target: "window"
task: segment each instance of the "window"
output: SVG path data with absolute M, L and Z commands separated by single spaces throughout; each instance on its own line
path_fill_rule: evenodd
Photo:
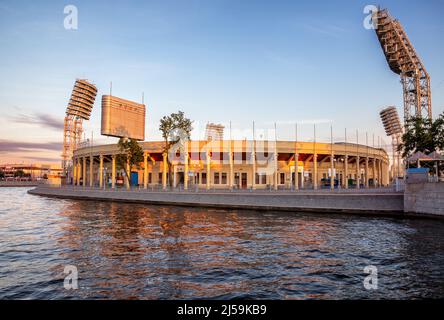
M 261 176 L 261 184 L 265 185 L 266 183 L 266 175 L 264 172 Z
M 158 174 L 158 184 L 162 184 L 163 182 L 163 174 L 164 173 L 160 172 Z M 167 182 L 168 180 L 168 171 L 166 174 L 167 177 L 166 178 Z
M 201 175 L 201 182 L 202 184 L 206 184 L 207 183 L 206 179 L 207 181 L 207 177 L 206 172 L 202 172 Z
M 219 172 L 215 172 L 214 175 L 214 184 L 220 184 L 220 183 L 219 176 L 220 178 Z
M 265 185 L 266 183 L 266 174 L 264 173 L 256 173 L 255 179 L 255 183 L 258 184 L 260 184 Z
M 148 183 L 151 184 L 152 182 L 152 174 L 150 171 L 148 174 Z
M 227 182 L 227 174 L 228 173 L 224 172 L 221 174 L 221 184 L 225 184 L 226 186 Z

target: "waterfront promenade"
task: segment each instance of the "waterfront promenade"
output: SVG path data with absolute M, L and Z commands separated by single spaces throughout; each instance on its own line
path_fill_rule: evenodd
M 290 191 L 224 191 L 220 190 L 204 191 L 162 191 L 138 189 L 127 190 L 123 189 L 118 190 L 68 186 L 58 187 L 46 185 L 42 185 L 29 191 L 30 194 L 51 197 L 76 199 L 140 203 L 158 205 L 171 205 L 193 207 L 199 207 L 280 211 L 314 212 L 325 213 L 343 213 L 403 216 L 403 193 L 395 192 L 389 189 L 351 190 L 324 191 L 320 190 L 316 191 L 310 190 L 294 192 Z

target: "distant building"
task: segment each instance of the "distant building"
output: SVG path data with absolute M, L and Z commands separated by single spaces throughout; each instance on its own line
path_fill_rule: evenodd
M 59 179 L 63 171 L 60 165 L 32 164 L 25 164 L 0 164 L 0 172 L 2 172 L 4 176 L 3 180 L 9 181 L 20 180 L 35 180 L 46 179 L 55 180 Z M 23 176 L 18 176 L 19 171 Z
M 224 137 L 224 126 L 220 124 L 209 123 L 206 125 L 206 129 L 205 138 L 207 141 L 222 141 Z

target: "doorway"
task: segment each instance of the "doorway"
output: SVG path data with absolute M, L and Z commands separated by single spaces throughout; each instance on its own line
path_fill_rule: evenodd
M 246 172 L 243 172 L 241 175 L 241 185 L 242 189 L 246 189 L 248 184 L 248 179 L 247 179 L 248 177 Z
M 240 174 L 239 172 L 235 172 L 234 175 L 234 187 L 237 189 L 241 188 L 240 187 Z
M 300 172 L 298 172 L 298 188 L 302 188 L 303 183 L 302 179 L 304 178 L 302 173 Z M 295 172 L 292 172 L 292 185 L 295 186 Z
M 184 172 L 177 172 L 177 180 L 178 184 L 176 185 L 184 185 Z

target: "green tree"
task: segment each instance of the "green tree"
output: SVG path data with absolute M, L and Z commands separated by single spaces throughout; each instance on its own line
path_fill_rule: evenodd
M 438 150 L 443 151 L 444 151 L 444 111 L 433 123 L 433 129 L 432 127 L 434 137 L 436 142 L 436 146 Z
M 0 179 L 4 179 L 5 178 L 5 174 L 4 171 L 0 170 Z
M 143 150 L 139 144 L 135 139 L 120 138 L 118 143 L 119 151 L 120 152 L 116 157 L 116 163 L 119 169 L 122 169 L 125 173 L 125 182 L 128 190 L 130 185 L 129 180 L 132 168 L 140 168 L 140 163 L 144 161 L 143 154 Z
M 19 169 L 14 172 L 14 177 L 23 177 L 25 176 L 25 172 L 21 169 Z
M 435 120 L 419 116 L 410 118 L 406 123 L 405 131 L 402 137 L 402 142 L 400 145 L 398 150 L 403 152 L 403 157 L 406 158 L 417 152 L 421 152 L 425 154 L 429 154 L 438 150 L 444 150 L 444 112 Z
M 191 134 L 192 129 L 193 129 L 191 120 L 185 117 L 184 112 L 178 111 L 177 113 L 173 113 L 168 116 L 164 116 L 160 121 L 159 130 L 161 131 L 164 142 L 164 152 L 168 155 L 167 158 L 168 174 L 169 178 L 168 180 L 169 186 L 172 186 L 171 160 L 168 154 L 170 149 L 174 144 L 185 141 L 190 140 Z

